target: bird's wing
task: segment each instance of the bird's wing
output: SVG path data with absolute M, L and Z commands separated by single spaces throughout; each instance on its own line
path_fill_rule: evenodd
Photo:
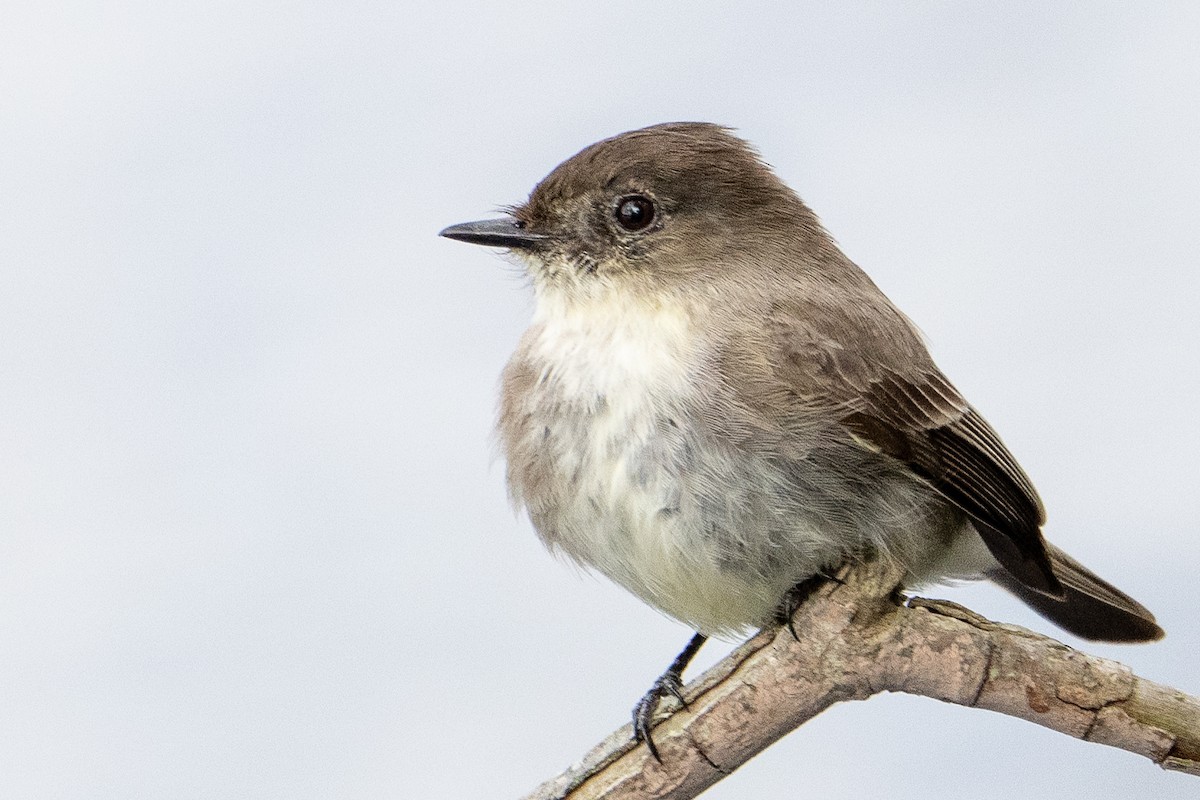
M 1045 511 L 1032 483 L 990 425 L 971 407 L 935 366 L 915 329 L 901 313 L 879 296 L 861 298 L 874 306 L 872 314 L 860 314 L 861 306 L 806 303 L 777 309 L 768 319 L 767 332 L 775 340 L 776 372 L 802 406 L 827 408 L 837 414 L 843 427 L 860 444 L 901 461 L 969 517 L 994 556 L 1020 583 L 1050 596 L 1061 597 L 1064 591 L 1054 574 L 1040 529 L 1045 520 Z

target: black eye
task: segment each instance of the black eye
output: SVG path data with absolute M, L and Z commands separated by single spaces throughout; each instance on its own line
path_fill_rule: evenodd
M 615 216 L 618 223 L 624 229 L 632 232 L 642 230 L 649 226 L 655 217 L 655 209 L 653 203 L 645 197 L 638 195 L 623 198 L 619 201 L 616 209 Z

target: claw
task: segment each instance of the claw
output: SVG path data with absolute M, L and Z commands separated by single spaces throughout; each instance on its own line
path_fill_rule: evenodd
M 682 672 L 707 638 L 701 634 L 696 634 L 667 670 L 657 678 L 652 686 L 634 707 L 632 716 L 634 740 L 638 742 L 645 742 L 649 751 L 658 763 L 662 764 L 662 759 L 652 737 L 653 718 L 661 701 L 668 696 L 675 698 L 683 708 L 687 708 L 687 703 L 683 695 Z
M 799 582 L 784 594 L 777 612 L 777 621 L 785 626 L 795 641 L 800 641 L 794 623 L 794 614 L 815 592 L 825 581 L 831 581 L 840 585 L 846 582 L 839 577 L 819 573 L 811 577 Z
M 669 688 L 662 683 L 665 676 L 659 678 L 652 687 L 639 701 L 636 705 L 633 712 L 634 741 L 645 742 L 651 755 L 661 764 L 661 756 L 653 740 L 651 731 L 654 714 L 661 699 L 669 693 Z
M 688 705 L 682 693 L 682 682 L 681 677 L 672 676 L 665 676 L 667 679 L 663 681 L 663 688 L 673 697 L 679 702 L 682 708 L 687 709 Z
M 688 708 L 682 692 L 682 674 L 669 670 L 658 678 L 636 705 L 633 712 L 634 741 L 644 741 L 655 760 L 662 764 L 661 757 L 651 735 L 654 716 L 661 701 L 668 696 L 676 698 L 683 708 Z

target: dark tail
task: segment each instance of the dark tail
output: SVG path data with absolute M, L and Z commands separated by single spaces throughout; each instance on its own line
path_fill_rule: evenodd
M 998 568 L 987 576 L 1060 627 L 1080 637 L 1096 641 L 1119 642 L 1145 642 L 1160 639 L 1164 634 L 1150 611 L 1133 599 L 1096 575 L 1057 547 L 1046 543 L 1053 571 L 1066 590 L 1063 599 L 1055 599 L 1030 589 L 1004 570 Z

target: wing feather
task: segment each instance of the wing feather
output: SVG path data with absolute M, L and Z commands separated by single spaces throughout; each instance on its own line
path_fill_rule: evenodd
M 903 462 L 969 517 L 995 557 L 1016 579 L 1033 590 L 1059 598 L 1064 590 L 1054 573 L 1040 529 L 1045 520 L 1044 508 L 1031 481 L 993 429 L 939 371 L 908 320 L 878 295 L 865 299 L 886 304 L 878 310 L 895 315 L 897 326 L 867 325 L 843 309 L 810 303 L 777 310 L 769 322 L 780 348 L 779 373 L 804 407 L 823 406 L 840 414 L 841 423 L 858 442 Z

